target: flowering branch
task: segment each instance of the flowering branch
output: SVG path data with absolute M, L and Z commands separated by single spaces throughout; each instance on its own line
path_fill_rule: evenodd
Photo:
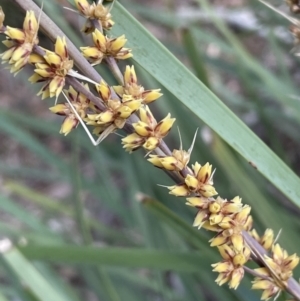
M 202 228 L 217 233 L 210 241 L 210 246 L 218 248 L 223 261 L 213 264 L 213 271 L 219 273 L 216 282 L 220 285 L 228 282 L 230 288 L 236 289 L 244 276 L 244 270 L 255 276 L 252 289 L 263 289 L 262 299 L 267 300 L 285 290 L 292 294 L 296 299 L 300 300 L 300 286 L 292 277 L 294 269 L 300 261 L 296 254 L 290 255 L 274 241 L 274 232 L 268 228 L 261 238 L 253 228 L 253 223 L 250 206 L 242 203 L 242 199 L 237 196 L 230 200 L 218 196 L 213 180 L 214 170 L 209 163 L 202 165 L 197 162 L 189 166 L 190 157 L 194 142 L 187 152 L 181 147 L 171 151 L 164 141 L 176 120 L 169 114 L 160 121 L 156 120 L 150 109 L 150 104 L 162 95 L 159 89 L 147 90 L 139 84 L 134 66 L 127 66 L 123 75 L 116 61 L 126 59 L 132 56 L 132 50 L 124 47 L 126 40 L 124 35 L 116 38 L 107 37 L 106 33 L 114 24 L 109 8 L 103 5 L 102 1 L 90 4 L 85 0 L 75 0 L 77 10 L 86 20 L 83 32 L 92 35 L 94 45 L 81 47 L 81 54 L 76 48 L 64 35 L 62 31 L 30 0 L 13 0 L 27 11 L 22 30 L 3 25 L 4 17 L 0 12 L 0 32 L 6 35 L 5 45 L 8 49 L 1 55 L 3 62 L 8 63 L 11 71 L 17 73 L 27 64 L 34 66 L 34 73 L 29 79 L 31 83 L 45 82 L 39 93 L 44 98 L 53 97 L 57 98 L 63 92 L 67 99 L 67 103 L 59 103 L 50 108 L 53 113 L 65 116 L 60 132 L 66 135 L 78 126 L 79 122 L 93 128 L 93 133 L 102 141 L 108 134 L 123 128 L 128 135 L 122 139 L 123 148 L 130 153 L 141 148 L 147 152 L 148 161 L 156 167 L 161 169 L 172 177 L 176 184 L 166 187 L 172 195 L 186 198 L 186 205 L 193 207 L 197 210 L 193 225 L 199 229 Z M 99 64 L 104 60 L 108 64 L 119 85 L 110 87 L 91 65 Z M 37 34 L 40 27 L 55 42 L 54 51 L 41 49 L 38 44 Z M 244 265 L 251 259 L 258 263 L 261 267 L 252 271 Z M 75 77 L 94 83 L 91 92 L 88 84 L 81 84 Z M 74 63 L 84 75 L 77 74 L 73 69 Z M 41 14 L 40 24 L 35 17 Z M 67 85 L 69 90 L 63 90 Z

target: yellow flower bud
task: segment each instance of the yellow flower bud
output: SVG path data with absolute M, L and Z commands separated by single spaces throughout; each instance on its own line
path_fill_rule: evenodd
M 151 151 L 149 150 L 154 150 L 159 144 L 159 140 L 155 137 L 152 137 L 148 138 L 144 144 L 143 145 L 143 146 L 145 149 Z
M 65 111 L 67 108 L 65 104 L 58 104 L 54 106 L 49 108 L 50 111 L 56 114 L 61 114 L 62 116 L 65 112 Z
M 55 45 L 55 53 L 59 55 L 61 58 L 62 59 L 66 59 L 68 56 L 66 41 L 65 37 L 57 37 L 57 39 Z
M 21 43 L 25 40 L 25 35 L 24 31 L 21 31 L 23 30 L 17 28 L 13 28 L 9 26 L 7 26 L 6 29 L 5 34 L 9 36 L 11 39 L 16 40 Z
M 193 227 L 198 227 L 198 229 L 200 229 L 205 221 L 207 217 L 207 213 L 205 211 L 199 210 L 195 218 L 193 223 Z
M 119 115 L 120 118 L 127 119 L 133 112 L 133 110 L 129 107 L 124 105 L 120 107 L 117 111 Z
M 165 118 L 158 123 L 155 129 L 156 135 L 160 136 L 158 137 L 163 137 L 167 135 L 176 119 L 174 118 L 170 118 L 171 115 L 169 113 Z
M 231 241 L 235 249 L 239 251 L 243 251 L 242 250 L 244 246 L 244 240 L 242 234 L 243 233 L 238 233 L 240 234 L 233 234 L 230 238 Z
M 208 206 L 209 202 L 209 200 L 205 198 L 197 197 L 189 197 L 191 198 L 187 198 L 188 203 L 185 203 L 188 205 L 194 207 L 198 207 L 204 209 Z
M 217 225 L 222 221 L 223 217 L 223 215 L 221 214 L 211 214 L 209 218 L 209 221 L 211 225 Z
M 215 201 L 213 202 L 209 205 L 209 211 L 212 213 L 216 213 L 220 211 L 221 207 L 221 205 Z
M 146 92 L 145 90 L 144 97 L 144 103 L 147 104 L 148 104 L 154 101 L 163 95 L 163 94 L 159 92 L 161 90 L 159 89 L 155 89 L 153 90 L 149 90 Z
M 195 177 L 191 175 L 187 175 L 185 179 L 185 182 L 189 189 L 189 190 L 194 191 L 197 189 L 198 185 L 198 181 Z
M 69 134 L 70 133 L 72 129 L 76 127 L 78 123 L 78 120 L 71 116 L 68 116 L 64 121 L 61 127 L 60 132 L 60 133 L 65 135 L 65 136 Z
M 124 75 L 124 79 L 125 83 L 137 83 L 137 77 L 135 71 L 134 66 L 126 66 L 126 67 Z
M 96 123 L 101 124 L 111 123 L 114 119 L 114 116 L 112 112 L 108 110 L 103 112 L 98 115 L 98 122 Z
M 206 184 L 202 185 L 201 186 L 200 191 L 203 196 L 206 197 L 211 197 L 217 194 L 217 192 L 214 187 L 210 185 L 204 185 Z
M 107 102 L 109 99 L 111 95 L 109 87 L 104 81 L 101 81 L 100 84 L 95 86 L 97 91 L 98 91 L 99 94 L 102 99 Z
M 98 49 L 103 51 L 104 52 L 106 48 L 106 39 L 104 35 L 97 29 L 95 29 L 95 30 L 92 34 L 93 41 L 95 45 Z
M 159 168 L 163 168 L 164 167 L 162 163 L 161 162 L 161 157 L 160 157 L 156 155 L 151 155 L 150 153 L 150 158 L 146 159 L 155 166 Z
M 209 241 L 211 242 L 210 246 L 212 247 L 219 246 L 225 243 L 226 243 L 227 239 L 227 238 L 221 235 L 219 235 Z
M 116 52 L 117 52 L 124 46 L 127 41 L 127 39 L 125 39 L 125 35 L 123 35 L 119 37 L 112 40 L 110 44 L 111 44 L 110 47 L 111 51 Z
M 207 163 L 205 165 L 200 168 L 198 174 L 197 173 L 197 178 L 200 182 L 205 183 L 206 183 L 209 178 L 210 178 L 212 166 Z
M 229 287 L 233 289 L 237 289 L 237 288 L 239 285 L 241 281 L 244 276 L 244 270 L 242 267 L 238 269 L 234 269 L 233 273 L 232 271 L 231 279 L 229 283 Z
M 176 196 L 187 196 L 189 194 L 189 190 L 188 190 L 186 185 L 182 184 L 181 185 L 177 185 L 169 187 L 167 188 L 171 191 L 169 193 Z
M 132 126 L 133 126 L 136 133 L 141 136 L 146 137 L 150 135 L 151 134 L 151 130 L 148 125 L 147 123 L 140 121 L 136 123 L 133 123 Z

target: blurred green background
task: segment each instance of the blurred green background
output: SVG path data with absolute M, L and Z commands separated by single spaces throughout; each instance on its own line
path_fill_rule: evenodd
M 198 231 L 192 228 L 195 211 L 184 204 L 184 200 L 170 196 L 167 190 L 156 184 L 172 185 L 171 179 L 147 162 L 141 150 L 130 155 L 122 150 L 119 136 L 111 135 L 98 147 L 93 146 L 80 126 L 66 137 L 59 134 L 62 118 L 51 113 L 48 108 L 53 105 L 53 100 L 41 100 L 36 94 L 41 86 L 28 84 L 29 69 L 24 70 L 15 77 L 2 67 L 0 73 L 0 224 L 0 250 L 5 253 L 0 257 L 0 300 L 44 301 L 77 300 L 186 300 L 259 300 L 259 293 L 250 291 L 251 279 L 248 275 L 236 291 L 229 290 L 227 286 L 219 287 L 213 282 L 218 275 L 211 271 L 210 265 L 220 260 L 218 252 L 207 245 L 211 234 L 204 230 Z M 298 59 L 291 50 L 294 46 L 288 21 L 256 1 L 231 0 L 211 1 L 209 5 L 216 17 L 210 16 L 204 1 L 170 1 L 166 0 L 144 1 L 118 1 L 135 17 L 231 109 L 296 173 L 300 171 L 299 140 L 300 105 Z M 197 161 L 202 164 L 209 162 L 216 168 L 214 180 L 217 191 L 222 197 L 230 199 L 237 195 L 242 197 L 244 202 L 252 206 L 255 227 L 261 234 L 267 226 L 277 232 L 282 229 L 279 241 L 290 253 L 299 252 L 299 208 L 284 196 L 255 169 L 186 108 L 167 90 L 142 68 L 136 65 L 138 78 L 146 88 L 162 88 L 164 96 L 151 106 L 158 120 L 170 112 L 177 120 L 185 149 L 189 148 L 195 132 L 199 128 L 191 162 Z M 62 8 L 71 5 L 66 1 L 44 1 L 44 10 L 77 46 L 87 45 L 88 41 L 78 30 L 84 23 L 76 14 Z M 25 14 L 9 0 L 0 0 L 6 15 L 5 25 L 21 27 Z M 171 148 L 179 148 L 178 133 L 175 126 L 166 140 Z M 102 66 L 99 71 L 109 83 L 115 84 L 106 67 Z M 51 47 L 50 42 L 41 33 L 40 38 L 43 45 Z M 134 55 L 149 45 L 133 48 Z M 149 195 L 145 202 L 139 202 L 142 195 Z M 15 247 L 9 252 L 4 252 L 11 243 Z M 278 1 L 279 8 L 287 12 L 287 8 Z M 299 278 L 299 269 L 294 278 Z

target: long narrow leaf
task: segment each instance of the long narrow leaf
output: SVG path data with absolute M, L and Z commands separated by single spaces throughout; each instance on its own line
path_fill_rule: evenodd
M 194 263 L 206 259 L 208 254 L 195 252 L 189 253 L 151 250 L 127 248 L 105 248 L 91 247 L 69 246 L 28 246 L 21 249 L 22 253 L 29 259 L 50 261 L 58 263 L 67 263 L 72 264 L 118 266 L 137 268 L 144 267 L 165 270 L 170 270 L 186 272 L 200 272 L 199 266 Z
M 115 19 L 118 21 L 112 32 L 117 36 L 125 32 L 131 48 L 135 49 L 134 56 L 135 61 L 148 71 L 184 105 L 191 110 L 190 114 L 194 114 L 207 124 L 221 137 L 247 160 L 253 162 L 261 173 L 293 202 L 300 207 L 300 180 L 242 121 L 241 120 L 222 103 L 223 102 L 207 88 L 179 61 L 120 5 L 116 3 L 114 10 Z M 173 105 L 179 105 L 175 101 Z
M 20 253 L 18 249 L 13 247 L 12 249 L 3 253 L 2 254 L 3 259 L 26 285 L 30 290 L 39 300 L 44 301 L 71 301 L 71 300 L 60 294 L 55 288 L 50 285 L 47 281 L 33 265 Z

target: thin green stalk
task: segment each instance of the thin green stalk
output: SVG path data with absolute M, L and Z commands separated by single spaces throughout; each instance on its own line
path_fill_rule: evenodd
M 79 156 L 80 150 L 78 140 L 78 134 L 77 132 L 72 136 L 74 137 L 72 143 L 73 147 L 72 148 L 73 152 L 72 159 L 71 180 L 72 178 L 72 201 L 74 205 L 75 213 L 77 224 L 79 229 L 84 243 L 87 245 L 91 244 L 93 240 L 91 234 L 88 224 L 84 215 L 84 208 L 81 195 L 80 194 L 81 188 L 80 171 L 79 160 Z
M 210 88 L 209 80 L 208 77 L 203 58 L 200 52 L 196 47 L 192 33 L 190 29 L 185 27 L 182 31 L 183 43 L 186 52 L 191 64 L 191 66 L 194 70 L 197 77 L 209 88 Z
M 85 245 L 91 245 L 93 241 L 89 227 L 84 214 L 84 208 L 81 196 L 80 195 L 81 186 L 80 175 L 80 168 L 79 164 L 80 150 L 78 140 L 78 134 L 75 133 L 73 141 L 73 151 L 72 166 L 73 168 L 71 177 L 73 181 L 72 190 L 72 198 L 74 205 L 76 218 L 79 230 L 80 230 L 83 241 Z M 103 287 L 109 297 L 111 301 L 121 301 L 109 277 L 105 271 L 99 267 L 90 269 L 84 268 L 84 272 L 87 277 L 91 273 L 100 280 Z

